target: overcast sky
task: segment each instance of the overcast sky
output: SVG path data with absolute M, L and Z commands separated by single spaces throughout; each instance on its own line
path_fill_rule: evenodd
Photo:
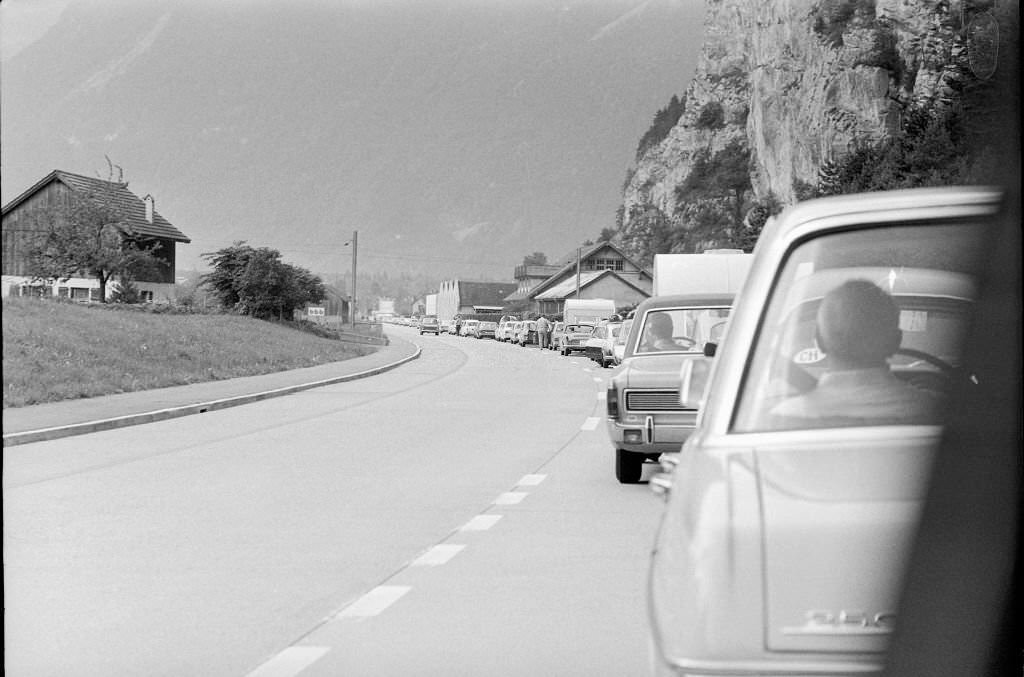
M 194 241 L 179 248 L 179 268 L 203 267 L 202 254 L 239 240 L 279 249 L 287 260 L 327 275 L 347 266 L 340 245 L 359 229 L 361 269 L 430 271 L 440 278 L 510 279 L 514 263 L 535 250 L 556 259 L 612 224 L 637 143 L 656 112 L 690 84 L 700 46 L 703 3 L 697 0 L 6 0 L 0 6 L 3 200 L 5 204 L 55 168 L 93 176 L 106 173 L 105 155 L 123 167 L 133 192 L 155 196 L 158 211 Z

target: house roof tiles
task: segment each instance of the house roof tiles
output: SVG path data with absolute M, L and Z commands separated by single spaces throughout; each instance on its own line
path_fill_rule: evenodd
M 533 298 L 537 300 L 560 300 L 575 297 L 576 283 L 576 276 L 574 275 L 537 294 Z M 580 290 L 602 278 L 608 276 L 614 277 L 624 284 L 634 288 L 646 295 L 650 294 L 614 271 L 608 270 L 601 271 L 589 271 L 580 273 Z
M 126 225 L 138 234 L 157 238 L 163 238 L 186 243 L 192 241 L 162 216 L 154 208 L 152 224 L 146 219 L 146 202 L 130 191 L 125 183 L 108 182 L 102 179 L 89 177 L 60 170 L 55 170 L 5 206 L 2 211 L 6 214 L 52 181 L 59 181 L 77 194 L 87 194 L 99 190 L 106 190 L 112 186 L 112 199 L 125 217 Z

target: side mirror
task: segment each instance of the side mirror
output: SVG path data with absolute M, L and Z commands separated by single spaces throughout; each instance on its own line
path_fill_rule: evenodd
M 704 403 L 704 393 L 707 382 L 711 364 L 710 358 L 698 359 L 686 359 L 682 365 L 680 373 L 680 404 L 689 409 L 700 409 Z
M 715 356 L 717 349 L 717 343 L 712 342 L 708 342 L 704 344 L 703 352 L 704 356 L 710 358 Z

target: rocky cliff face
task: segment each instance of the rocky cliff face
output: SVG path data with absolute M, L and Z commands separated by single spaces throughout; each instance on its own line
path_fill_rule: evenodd
M 680 219 L 679 192 L 701 152 L 716 153 L 737 139 L 746 145 L 751 158 L 751 191 L 745 208 L 773 198 L 783 204 L 796 200 L 795 189 L 802 183 L 815 184 L 822 164 L 840 159 L 856 141 L 878 139 L 896 130 L 908 104 L 940 101 L 954 89 L 966 66 L 959 27 L 964 7 L 946 0 L 708 0 L 703 48 L 697 71 L 685 95 L 686 111 L 662 143 L 645 150 L 624 190 L 624 214 L 657 208 L 670 219 Z M 631 224 L 628 216 L 623 227 L 627 235 Z

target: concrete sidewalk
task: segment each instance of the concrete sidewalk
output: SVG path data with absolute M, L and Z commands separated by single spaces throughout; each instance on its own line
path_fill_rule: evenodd
M 372 354 L 344 361 L 268 374 L 90 398 L 57 402 L 3 410 L 3 446 L 9 446 L 59 438 L 206 412 L 293 393 L 303 390 L 373 375 L 392 369 L 420 356 L 419 347 L 409 341 L 391 336 L 389 345 L 382 347 Z

